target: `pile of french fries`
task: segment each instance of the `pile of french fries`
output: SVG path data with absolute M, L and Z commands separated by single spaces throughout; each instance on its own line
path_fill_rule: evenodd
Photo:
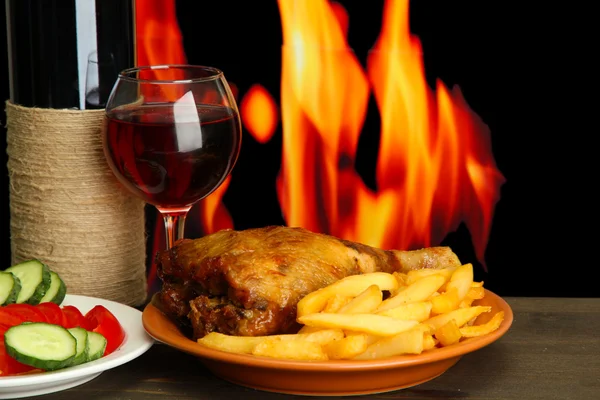
M 474 282 L 472 264 L 465 264 L 458 267 L 416 270 L 405 273 L 389 273 L 379 272 L 350 276 L 307 295 L 297 304 L 297 321 L 304 326 L 295 334 L 289 334 L 253 337 L 231 336 L 213 332 L 197 340 L 200 344 L 223 351 L 284 359 L 314 361 L 333 360 L 371 360 L 406 354 L 418 354 L 436 348 L 453 345 L 465 338 L 486 335 L 498 329 L 504 318 L 504 312 L 498 311 L 486 324 L 472 325 L 476 318 L 483 313 L 491 312 L 491 306 L 472 305 L 473 301 L 484 298 L 483 282 Z

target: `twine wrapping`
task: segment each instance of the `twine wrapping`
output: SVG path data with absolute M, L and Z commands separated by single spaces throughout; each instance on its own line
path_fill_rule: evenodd
M 143 304 L 147 297 L 146 274 L 146 243 L 144 202 L 125 191 L 112 173 L 104 156 L 101 136 L 105 114 L 103 110 L 78 110 L 27 108 L 6 101 L 10 215 L 11 255 L 13 264 L 26 260 L 36 258 L 45 263 L 62 277 L 67 287 L 67 293 L 98 297 L 134 306 Z

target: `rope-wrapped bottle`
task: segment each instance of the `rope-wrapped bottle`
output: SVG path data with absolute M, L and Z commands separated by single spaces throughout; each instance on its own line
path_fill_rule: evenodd
M 7 4 L 9 64 L 11 97 L 6 102 L 7 149 L 9 181 L 11 260 L 13 264 L 29 259 L 38 259 L 60 274 L 67 286 L 67 293 L 103 298 L 134 306 L 143 305 L 147 298 L 146 263 L 145 204 L 121 187 L 109 168 L 104 155 L 101 135 L 105 116 L 101 101 L 114 82 L 118 71 L 134 65 L 133 24 L 109 22 L 107 13 L 114 12 L 114 16 L 132 22 L 133 12 L 131 1 L 109 2 L 74 2 L 71 8 L 36 0 L 19 1 L 9 0 Z M 93 64 L 98 61 L 109 60 L 110 68 L 103 68 Z M 90 93 L 94 95 L 94 110 L 87 109 L 92 102 L 85 100 Z M 53 48 L 53 42 L 62 55 L 44 54 Z M 102 9 L 110 4 L 119 3 L 119 10 Z M 75 19 L 75 24 L 60 24 L 56 21 Z M 34 63 L 38 64 L 29 70 L 20 66 Z M 26 57 L 38 57 L 32 61 Z

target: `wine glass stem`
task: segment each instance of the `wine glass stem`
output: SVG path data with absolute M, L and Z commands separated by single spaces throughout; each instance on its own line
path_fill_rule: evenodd
M 185 222 L 187 214 L 187 210 L 186 212 L 177 212 L 173 213 L 167 212 L 161 212 L 162 214 L 165 226 L 166 242 L 167 249 L 172 248 L 175 242 L 180 239 L 184 238 L 184 234 Z

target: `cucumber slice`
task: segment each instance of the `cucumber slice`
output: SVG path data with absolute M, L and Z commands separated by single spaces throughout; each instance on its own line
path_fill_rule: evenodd
M 51 277 L 50 270 L 47 265 L 38 260 L 33 259 L 12 266 L 6 269 L 5 272 L 10 272 L 19 278 L 22 287 L 18 295 L 16 303 L 25 303 L 37 305 L 50 286 L 51 282 Z
M 55 370 L 69 366 L 71 362 L 77 353 L 77 341 L 73 335 L 66 329 L 59 325 L 44 323 L 25 323 L 11 327 L 4 334 L 6 349 L 7 353 L 21 363 L 45 370 Z
M 73 366 L 81 364 L 87 361 L 89 350 L 88 332 L 86 329 L 79 327 L 69 328 L 68 330 L 75 338 L 77 342 L 77 352 L 75 356 L 71 361 L 69 366 Z
M 102 334 L 92 331 L 88 331 L 88 335 L 89 349 L 88 354 L 87 361 L 93 361 L 102 357 L 104 354 L 106 348 L 107 342 L 106 338 Z
M 44 296 L 40 299 L 39 303 L 48 302 L 52 302 L 61 305 L 66 295 L 67 288 L 64 282 L 56 272 L 50 270 L 51 280 L 50 286 Z
M 0 271 L 0 306 L 15 303 L 17 299 L 19 293 L 21 289 L 21 284 L 19 278 L 13 274 L 9 272 Z

